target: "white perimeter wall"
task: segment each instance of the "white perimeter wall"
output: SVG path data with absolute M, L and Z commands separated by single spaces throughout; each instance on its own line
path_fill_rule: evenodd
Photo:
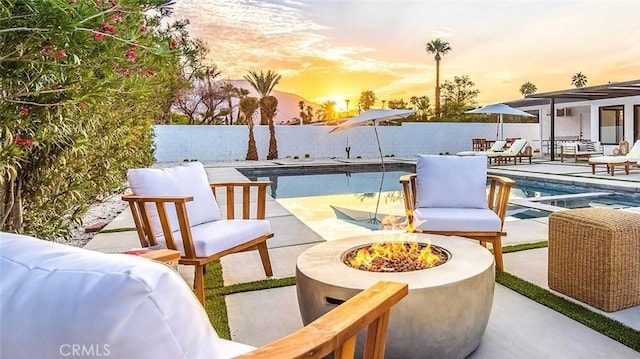
M 246 156 L 248 137 L 248 126 L 174 125 L 156 125 L 155 129 L 155 157 L 157 162 L 179 162 L 185 159 L 196 159 L 200 161 L 225 161 L 244 160 Z M 497 124 L 477 123 L 405 123 L 401 126 L 387 126 L 377 127 L 383 154 L 401 157 L 413 157 L 419 154 L 455 153 L 460 151 L 471 150 L 471 138 L 478 138 L 496 139 Z M 379 156 L 373 127 L 357 127 L 332 133 L 328 133 L 334 127 L 322 126 L 276 126 L 276 134 L 279 158 L 298 156 L 302 159 L 307 152 L 313 158 L 346 158 L 345 148 L 348 142 L 351 148 L 350 157 L 374 158 Z M 504 124 L 504 137 L 521 137 L 529 140 L 534 149 L 539 148 L 540 132 L 538 124 Z M 260 160 L 265 159 L 268 149 L 269 134 L 267 126 L 254 126 L 254 132 Z

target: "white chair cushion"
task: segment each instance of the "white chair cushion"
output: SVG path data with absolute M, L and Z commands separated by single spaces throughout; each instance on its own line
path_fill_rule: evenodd
M 20 235 L 0 233 L 0 325 L 3 329 L 0 333 L 0 358 L 37 358 L 70 357 L 73 343 L 95 353 L 84 357 L 135 358 L 222 358 L 217 347 L 218 337 L 210 324 L 206 313 L 185 281 L 175 272 L 163 264 L 129 255 L 100 253 Z
M 221 220 L 205 223 L 191 227 L 191 231 L 194 245 L 195 253 L 197 257 L 207 257 L 264 235 L 270 233 L 270 222 L 267 220 Z M 180 231 L 174 231 L 173 238 L 176 243 L 177 248 L 184 256 L 185 254 Z M 165 243 L 164 236 L 158 236 L 158 241 Z
M 433 207 L 472 208 L 487 208 L 486 188 L 487 172 L 487 166 L 486 159 L 482 156 L 472 156 L 466 157 L 450 156 L 418 155 L 416 168 L 417 178 L 417 188 L 416 207 L 424 208 Z
M 210 187 L 206 173 L 202 164 L 198 162 L 192 162 L 187 164 L 165 169 L 150 168 L 130 169 L 127 175 L 132 192 L 137 195 L 148 196 L 193 196 L 193 201 L 187 202 L 187 211 L 190 225 L 194 226 L 203 223 L 221 219 L 221 214 Z M 147 208 L 153 229 L 156 235 L 162 234 L 162 230 L 155 204 L 147 204 Z M 176 231 L 179 227 L 174 205 L 166 205 L 172 230 Z
M 506 141 L 504 140 L 498 140 L 494 142 L 494 143 L 490 148 L 489 150 L 492 152 L 494 151 L 498 151 L 502 150 L 505 145 L 506 145 Z
M 500 232 L 502 228 L 502 222 L 496 213 L 489 209 L 467 208 L 416 208 L 414 212 L 414 224 L 416 229 L 436 231 L 472 231 L 495 232 Z
M 637 157 L 640 156 L 640 140 L 637 140 L 629 151 L 629 155 Z
M 513 142 L 511 146 L 503 152 L 502 151 L 501 156 L 514 156 L 520 153 L 521 151 L 524 147 L 528 140 L 524 139 L 518 139 Z

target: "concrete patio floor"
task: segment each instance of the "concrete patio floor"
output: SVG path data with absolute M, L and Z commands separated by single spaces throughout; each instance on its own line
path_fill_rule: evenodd
M 469 358 L 640 358 L 639 353 L 558 313 L 496 283 L 493 308 L 487 329 L 480 346 Z M 295 286 L 234 294 L 226 297 L 232 339 L 257 347 L 288 334 L 303 326 L 298 309 Z M 590 167 L 583 163 L 536 161 L 532 164 L 491 166 L 490 172 L 516 178 L 525 177 L 544 181 L 549 178 L 561 181 L 587 183 L 598 190 L 613 190 L 618 187 L 624 187 L 628 190 L 640 192 L 640 169 L 633 169 L 628 177 L 622 171 L 611 178 L 603 169 L 592 176 Z M 325 240 L 272 198 L 268 198 L 267 212 L 275 237 L 268 242 L 275 277 L 294 276 L 297 256 L 308 248 Z M 352 163 L 379 163 L 374 160 L 322 160 L 304 161 L 283 160 L 277 161 L 239 162 L 204 164 L 211 181 L 246 180 L 235 168 L 242 167 L 310 166 Z M 505 254 L 505 271 L 547 289 L 547 248 Z M 257 252 L 246 252 L 223 257 L 222 262 L 225 285 L 265 279 Z M 505 230 L 509 233 L 503 240 L 503 245 L 535 242 L 547 239 L 547 217 L 505 222 Z M 108 252 L 114 252 L 139 246 L 136 232 L 99 233 L 84 248 Z M 612 318 L 640 331 L 640 306 L 609 313 L 584 305 L 594 311 Z M 135 227 L 127 209 L 105 228 L 109 229 Z M 187 281 L 192 281 L 193 276 L 188 267 L 181 267 L 180 272 Z M 393 158 L 389 162 L 415 163 L 415 159 L 403 159 Z

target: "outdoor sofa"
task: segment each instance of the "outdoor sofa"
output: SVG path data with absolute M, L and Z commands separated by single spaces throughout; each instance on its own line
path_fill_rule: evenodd
M 591 156 L 602 155 L 604 154 L 600 142 L 573 142 L 571 143 L 562 143 L 560 147 L 560 156 L 561 162 L 564 162 L 564 158 L 573 158 L 576 163 L 581 157 L 588 160 Z

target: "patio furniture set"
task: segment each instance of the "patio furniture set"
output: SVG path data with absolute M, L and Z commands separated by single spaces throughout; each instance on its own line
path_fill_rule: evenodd
M 485 156 L 489 164 L 493 163 L 497 164 L 513 162 L 515 164 L 519 162 L 522 163 L 522 158 L 528 158 L 530 164 L 532 160 L 532 150 L 531 146 L 527 146 L 527 140 L 514 138 L 509 138 L 505 140 L 497 140 L 489 147 L 478 145 L 478 143 L 482 144 L 482 142 L 478 142 L 479 139 L 474 139 L 475 142 L 472 141 L 474 151 L 462 151 L 455 154 L 458 156 Z M 484 150 L 478 150 L 481 148 L 487 148 Z M 484 143 L 488 143 L 485 139 Z
M 640 140 L 636 141 L 630 151 L 626 155 L 624 149 L 628 148 L 628 144 L 625 145 L 626 141 L 623 140 L 618 148 L 614 152 L 620 155 L 608 156 L 595 156 L 589 157 L 588 161 L 592 171 L 592 174 L 595 174 L 596 165 L 606 165 L 607 173 L 614 177 L 615 167 L 622 167 L 628 176 L 631 167 L 634 166 L 640 167 Z
M 117 357 L 156 358 L 236 357 L 324 357 L 333 351 L 338 358 L 354 358 L 356 334 L 366 327 L 365 358 L 384 358 L 390 308 L 410 293 L 407 284 L 387 281 L 372 285 L 325 314 L 307 316 L 305 327 L 284 338 L 258 348 L 218 338 L 205 313 L 204 273 L 207 264 L 226 255 L 248 250 L 258 250 L 266 277 L 273 276 L 266 241 L 274 236 L 265 217 L 267 181 L 209 184 L 203 165 L 197 162 L 166 169 L 134 169 L 127 173 L 133 194 L 122 196 L 130 205 L 140 242 L 143 247 L 163 244 L 171 251 L 172 261 L 179 251 L 179 263 L 195 267 L 194 293 L 176 272 L 166 266 L 126 255 L 100 253 L 13 234 L 1 234 L 0 264 L 3 273 L 1 309 L 3 324 L 15 329 L 1 333 L 4 344 L 1 355 L 14 358 L 47 357 L 67 349 L 60 346 L 69 343 Z M 510 191 L 515 181 L 504 177 L 487 175 L 487 160 L 480 156 L 440 156 L 418 155 L 415 174 L 403 176 L 400 181 L 403 188 L 409 232 L 456 236 L 477 240 L 483 246 L 491 242 L 494 260 L 490 263 L 491 275 L 504 269 L 501 240 Z M 615 221 L 616 229 L 592 234 L 611 249 L 618 243 L 637 242 L 639 229 Z M 552 229 L 561 232 L 554 244 L 560 243 L 563 251 L 556 258 L 579 255 L 582 245 L 565 232 L 572 226 L 563 224 Z M 562 285 L 576 269 L 554 268 L 554 285 L 573 296 L 575 290 Z M 630 274 L 637 279 L 638 264 L 621 252 L 609 265 L 617 271 L 621 262 L 633 264 Z M 527 141 L 519 138 L 511 145 L 514 162 Z M 623 305 L 638 305 L 636 295 L 630 300 L 614 286 L 614 296 L 624 295 Z M 576 294 L 577 299 L 600 304 L 591 297 Z M 236 195 L 242 195 L 242 208 L 235 207 Z M 485 320 L 479 327 L 481 337 L 487 325 Z M 619 308 L 619 299 L 613 305 L 603 304 L 608 308 Z M 139 333 L 153 333 L 141 341 Z M 478 342 L 463 350 L 473 352 Z M 456 339 L 448 337 L 442 339 L 444 344 Z M 618 285 L 627 286 L 627 281 L 619 281 Z M 225 202 L 224 211 L 217 204 Z

